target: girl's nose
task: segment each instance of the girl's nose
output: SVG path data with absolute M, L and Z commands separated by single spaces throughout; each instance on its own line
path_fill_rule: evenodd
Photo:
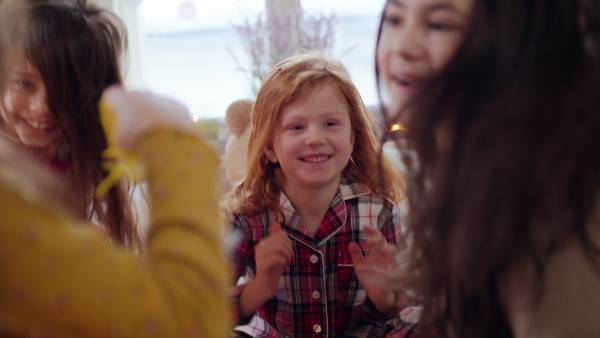
M 401 31 L 396 41 L 396 49 L 398 54 L 402 57 L 406 59 L 416 59 L 420 57 L 424 54 L 423 43 L 425 37 L 423 34 L 422 29 L 420 29 L 416 23 L 407 22 Z
M 46 92 L 45 90 L 40 90 L 31 98 L 30 103 L 30 110 L 40 115 L 42 115 L 51 114 L 50 110 L 48 106 L 48 102 Z
M 315 146 L 319 146 L 325 143 L 325 138 L 322 131 L 318 128 L 310 128 L 308 131 L 307 137 L 305 143 L 308 146 L 314 147 Z

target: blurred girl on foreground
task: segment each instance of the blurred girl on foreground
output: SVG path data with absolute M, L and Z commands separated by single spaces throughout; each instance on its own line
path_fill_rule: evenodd
M 405 125 L 408 145 L 419 155 L 416 161 L 408 161 L 409 221 L 413 243 L 413 284 L 422 294 L 424 312 L 421 324 L 431 327 L 436 335 L 444 337 L 591 337 L 600 335 L 600 224 L 598 192 L 600 188 L 600 4 L 595 0 L 388 0 L 378 38 L 377 61 L 378 73 L 389 97 L 389 120 Z

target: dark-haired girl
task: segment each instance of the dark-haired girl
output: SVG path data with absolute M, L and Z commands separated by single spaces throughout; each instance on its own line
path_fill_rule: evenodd
M 114 242 L 133 247 L 138 244 L 139 238 L 129 195 L 129 188 L 125 182 L 118 183 L 102 200 L 94 198 L 94 189 L 106 175 L 101 166 L 101 152 L 107 146 L 98 115 L 98 101 L 104 89 L 111 85 L 122 83 L 120 60 L 126 48 L 126 35 L 123 24 L 116 16 L 82 0 L 5 0 L 0 19 L 8 38 L 2 40 L 0 59 L 1 137 L 32 153 L 44 164 L 67 177 L 73 194 L 77 196 L 80 214 L 104 229 Z
M 424 314 L 421 322 L 440 337 L 600 337 L 600 220 L 598 195 L 600 188 L 600 4 L 594 0 L 388 0 L 379 34 L 377 56 L 379 77 L 389 95 L 388 118 L 407 127 L 407 142 L 418 155 L 417 161 L 408 162 L 409 219 L 413 241 L 413 281 L 422 296 Z

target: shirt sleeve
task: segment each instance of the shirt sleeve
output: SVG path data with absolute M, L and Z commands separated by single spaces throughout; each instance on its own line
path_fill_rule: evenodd
M 85 223 L 77 224 L 65 214 L 47 207 L 0 180 L 0 204 L 3 210 L 0 216 L 0 326 L 12 333 L 97 337 L 119 336 L 128 337 L 198 337 L 226 337 L 231 325 L 227 289 L 229 277 L 225 254 L 222 248 L 216 180 L 217 158 L 211 148 L 192 135 L 163 130 L 147 134 L 134 149 L 145 163 L 151 202 L 151 223 L 144 252 L 140 255 L 107 244 L 102 235 Z

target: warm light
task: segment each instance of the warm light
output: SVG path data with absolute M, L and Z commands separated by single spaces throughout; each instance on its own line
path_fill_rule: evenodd
M 192 118 L 193 122 L 196 123 L 199 121 L 199 117 L 197 115 L 193 115 Z
M 390 132 L 397 131 L 397 130 L 408 131 L 408 129 L 407 129 L 400 124 L 392 124 L 390 128 Z

